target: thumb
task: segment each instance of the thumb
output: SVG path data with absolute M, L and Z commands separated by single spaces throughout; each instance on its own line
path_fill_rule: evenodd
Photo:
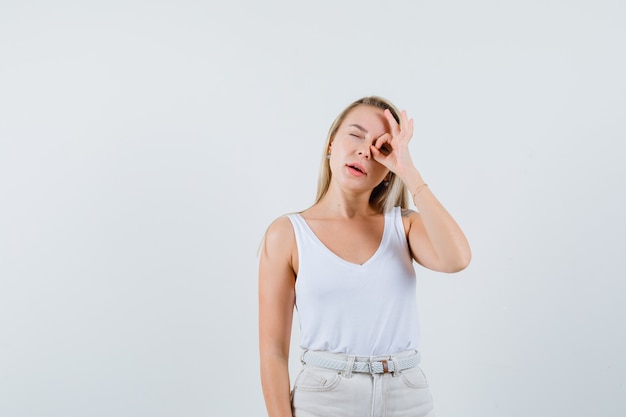
M 370 146 L 370 151 L 373 159 L 377 162 L 387 167 L 388 169 L 389 161 L 389 157 L 390 156 L 386 155 L 374 146 Z
M 374 160 L 379 161 L 381 161 L 385 157 L 380 150 L 373 145 L 371 145 L 370 148 L 370 152 Z

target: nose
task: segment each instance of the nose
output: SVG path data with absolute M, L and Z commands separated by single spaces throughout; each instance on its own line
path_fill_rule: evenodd
M 364 147 L 358 150 L 357 153 L 358 155 L 367 159 L 369 159 L 371 155 L 371 154 L 369 146 L 365 147 Z

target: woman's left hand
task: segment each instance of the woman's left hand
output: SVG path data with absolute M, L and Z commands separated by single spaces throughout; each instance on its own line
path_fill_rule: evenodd
M 400 116 L 400 124 L 397 123 L 390 111 L 386 108 L 384 115 L 388 121 L 390 128 L 390 133 L 386 133 L 376 139 L 370 148 L 373 159 L 383 165 L 388 169 L 398 175 L 410 168 L 414 168 L 408 145 L 413 135 L 413 119 L 409 119 L 405 110 L 401 111 Z

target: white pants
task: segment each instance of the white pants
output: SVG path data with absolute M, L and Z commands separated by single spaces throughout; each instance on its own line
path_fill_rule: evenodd
M 434 417 L 432 398 L 425 375 L 419 366 L 393 373 L 375 374 L 340 371 L 304 364 L 294 383 L 292 394 L 292 409 L 294 417 Z M 348 360 L 352 357 L 347 355 L 323 353 L 333 359 Z M 396 359 L 416 353 L 415 350 L 394 355 Z M 354 361 L 364 361 L 375 360 L 378 358 L 368 358 L 356 357 Z

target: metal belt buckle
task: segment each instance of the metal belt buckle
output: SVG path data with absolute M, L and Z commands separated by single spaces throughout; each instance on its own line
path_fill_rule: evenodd
M 383 374 L 389 373 L 388 363 L 387 360 L 383 360 L 381 361 L 383 368 Z

